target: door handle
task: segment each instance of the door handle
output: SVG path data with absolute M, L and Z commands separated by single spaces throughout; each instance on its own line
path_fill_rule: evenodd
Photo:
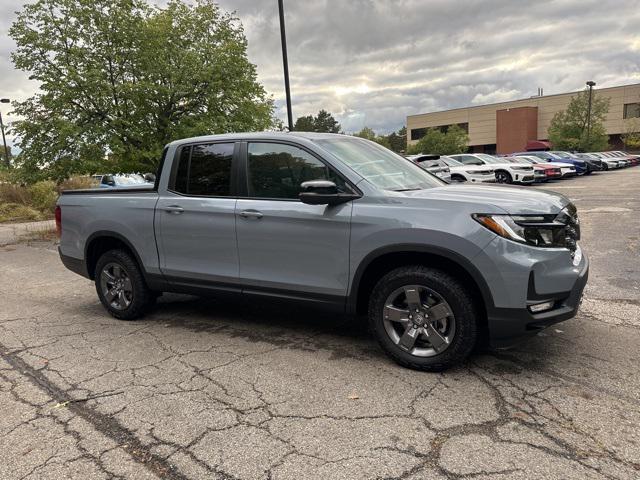
M 261 212 L 254 210 L 245 210 L 241 212 L 240 211 L 239 216 L 246 219 L 260 219 L 264 216 Z
M 184 210 L 182 207 L 175 205 L 171 205 L 173 206 L 167 206 L 162 208 L 166 211 L 166 212 L 174 214 L 180 214 L 184 212 Z

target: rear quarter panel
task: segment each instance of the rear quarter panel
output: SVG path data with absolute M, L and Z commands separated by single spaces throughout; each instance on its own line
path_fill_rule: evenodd
M 95 192 L 85 192 L 81 194 L 63 194 L 58 201 L 62 215 L 62 230 L 60 242 L 60 251 L 64 255 L 84 260 L 88 239 L 98 232 L 112 232 L 125 238 L 136 251 L 148 273 L 159 273 L 158 256 L 154 231 L 154 215 L 158 196 L 157 192 L 105 193 L 96 190 Z

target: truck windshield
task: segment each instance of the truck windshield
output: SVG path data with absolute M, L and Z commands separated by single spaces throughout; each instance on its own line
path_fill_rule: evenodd
M 375 186 L 383 190 L 402 191 L 419 190 L 442 186 L 447 184 L 433 176 L 412 162 L 373 142 L 355 137 L 351 138 L 340 137 L 335 139 L 317 139 L 315 142 L 348 166 Z

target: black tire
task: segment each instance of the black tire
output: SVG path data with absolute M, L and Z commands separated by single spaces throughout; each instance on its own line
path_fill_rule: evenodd
M 466 182 L 466 180 L 463 176 L 456 174 L 455 174 L 451 176 L 452 183 L 453 182 L 457 182 L 461 183 Z
M 94 274 L 96 289 L 99 298 L 102 304 L 109 313 L 114 317 L 121 320 L 133 320 L 141 318 L 154 303 L 157 297 L 156 292 L 153 292 L 147 287 L 140 269 L 136 261 L 128 252 L 118 249 L 105 252 L 98 260 Z M 110 265 L 115 265 L 120 267 L 130 281 L 131 293 L 127 292 L 129 304 L 123 308 L 116 308 L 107 298 L 101 282 L 103 270 Z
M 602 165 L 603 172 L 604 171 L 608 171 L 609 169 L 609 168 L 608 164 L 603 162 Z
M 497 183 L 512 184 L 513 182 L 512 176 L 511 176 L 509 172 L 500 170 L 496 172 L 495 171 L 496 181 Z
M 594 170 L 587 169 L 584 174 L 587 175 L 591 175 L 593 171 Z
M 368 316 L 370 329 L 375 335 L 382 349 L 396 362 L 402 366 L 417 370 L 435 372 L 442 371 L 464 361 L 475 347 L 478 337 L 478 312 L 472 296 L 466 288 L 455 278 L 440 270 L 419 265 L 399 267 L 381 278 L 373 289 L 369 302 Z M 455 333 L 448 346 L 444 351 L 433 356 L 423 357 L 414 355 L 404 350 L 393 341 L 385 329 L 383 315 L 386 300 L 392 292 L 407 285 L 418 285 L 423 286 L 437 293 L 449 304 L 455 318 Z

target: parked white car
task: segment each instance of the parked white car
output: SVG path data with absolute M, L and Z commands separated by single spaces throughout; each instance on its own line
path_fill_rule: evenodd
M 496 157 L 486 154 L 478 153 L 480 154 L 461 154 L 451 155 L 451 157 L 461 162 L 466 166 L 480 166 L 484 165 L 491 168 L 495 171 L 496 183 L 510 183 L 532 184 L 535 179 L 533 166 L 522 165 L 511 163 Z
M 523 158 L 531 163 L 535 165 L 541 165 L 546 166 L 559 167 L 561 171 L 561 178 L 566 178 L 576 176 L 577 174 L 576 170 L 574 165 L 566 163 L 558 162 L 546 162 L 535 156 L 518 155 L 517 158 Z
M 454 159 L 448 156 L 440 156 L 440 159 L 449 166 L 451 178 L 452 181 L 476 183 L 495 183 L 496 181 L 494 169 L 482 166 L 465 165 Z

